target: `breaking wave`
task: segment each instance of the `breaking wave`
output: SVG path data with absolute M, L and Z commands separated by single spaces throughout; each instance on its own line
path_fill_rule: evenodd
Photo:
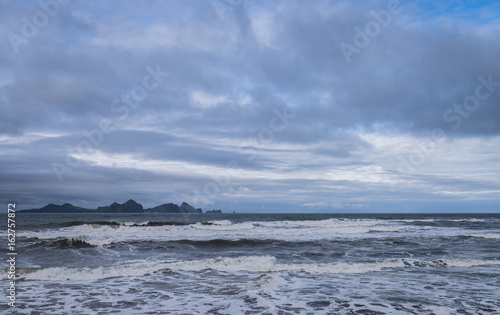
M 405 259 L 394 259 L 377 262 L 351 262 L 308 264 L 304 263 L 290 264 L 278 263 L 276 258 L 272 256 L 242 256 L 233 258 L 221 257 L 210 259 L 183 261 L 159 262 L 135 261 L 127 265 L 92 268 L 74 268 L 60 267 L 19 269 L 19 275 L 26 280 L 67 280 L 80 281 L 89 280 L 93 281 L 101 279 L 119 277 L 139 277 L 162 271 L 171 272 L 199 272 L 205 270 L 214 270 L 219 272 L 234 273 L 238 272 L 261 273 L 290 272 L 301 272 L 335 274 L 350 274 L 374 272 L 390 269 L 416 267 L 439 268 L 466 267 L 500 265 L 500 261 L 496 260 L 443 259 L 428 261 Z

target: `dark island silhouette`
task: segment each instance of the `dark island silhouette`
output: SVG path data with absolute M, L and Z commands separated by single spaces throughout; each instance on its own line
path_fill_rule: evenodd
M 203 213 L 201 208 L 195 208 L 185 202 L 184 202 L 179 206 L 173 203 L 167 203 L 152 208 L 144 209 L 142 205 L 131 199 L 122 204 L 115 202 L 108 206 L 102 206 L 95 209 L 90 209 L 78 207 L 68 203 L 61 205 L 50 204 L 38 209 L 33 209 L 21 210 L 18 212 L 31 213 Z M 222 213 L 222 210 L 210 210 L 205 213 Z

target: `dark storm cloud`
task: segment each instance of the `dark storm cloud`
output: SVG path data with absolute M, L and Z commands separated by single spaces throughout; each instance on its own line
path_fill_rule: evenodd
M 401 11 L 390 16 L 390 20 L 370 42 L 347 62 L 339 44 L 355 45 L 355 37 L 374 17 L 372 11 L 388 10 L 389 1 L 251 1 L 123 1 L 118 4 L 108 1 L 70 1 L 64 4 L 48 0 L 40 2 L 58 9 L 27 39 L 23 31 L 33 18 L 46 12 L 38 2 L 1 1 L 0 50 L 0 133 L 2 174 L 14 185 L 3 184 L 1 201 L 17 197 L 27 204 L 42 204 L 47 201 L 77 200 L 89 203 L 105 200 L 124 199 L 134 191 L 148 202 L 165 201 L 162 190 L 170 196 L 192 194 L 213 182 L 213 174 L 227 172 L 228 161 L 236 161 L 241 172 L 229 178 L 237 189 L 246 187 L 276 205 L 275 192 L 300 191 L 303 186 L 311 187 L 292 198 L 295 204 L 316 204 L 307 199 L 324 199 L 335 184 L 325 184 L 317 178 L 326 172 L 336 172 L 347 178 L 338 183 L 344 205 L 361 203 L 356 195 L 365 190 L 366 200 L 377 195 L 390 196 L 385 185 L 394 179 L 398 161 L 382 168 L 385 159 L 398 159 L 392 155 L 385 156 L 362 135 L 382 133 L 385 137 L 426 137 L 436 128 L 442 128 L 450 140 L 487 136 L 495 139 L 500 133 L 500 80 L 498 21 L 483 12 L 499 10 L 494 4 L 485 4 L 481 10 L 447 2 L 439 6 L 426 1 L 400 2 Z M 67 159 L 89 131 L 102 132 L 102 142 L 92 145 L 90 153 L 77 167 L 69 167 L 62 184 L 54 174 L 52 164 L 67 165 Z M 124 103 L 143 87 L 149 68 L 169 73 L 134 106 Z M 458 191 L 476 185 L 490 191 L 497 181 L 481 183 L 472 180 L 456 183 Z M 98 130 L 103 119 L 117 124 L 110 134 Z M 356 172 L 366 172 L 381 177 L 376 180 L 355 176 Z M 12 34 L 23 37 L 25 41 L 12 45 Z M 403 200 L 410 193 L 398 191 L 395 198 Z M 158 162 L 166 169 L 154 171 L 150 166 Z M 112 105 L 117 99 L 127 114 Z M 440 186 L 444 179 L 434 178 L 428 180 Z M 474 103 L 480 85 L 481 99 Z M 220 187 L 220 194 L 228 193 L 227 187 Z

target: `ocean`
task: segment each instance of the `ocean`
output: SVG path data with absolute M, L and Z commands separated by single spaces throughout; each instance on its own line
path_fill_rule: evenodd
M 16 308 L 9 307 L 6 293 L 0 312 L 7 314 L 327 314 L 500 314 L 500 214 L 202 214 L 24 214 L 18 212 L 16 218 Z M 1 248 L 6 261 L 9 256 L 5 236 Z M 6 266 L 2 276 L 3 289 L 9 285 Z

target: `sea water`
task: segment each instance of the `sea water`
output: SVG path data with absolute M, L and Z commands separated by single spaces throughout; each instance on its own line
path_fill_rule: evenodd
M 9 308 L 6 296 L 0 311 L 11 314 L 298 314 L 500 314 L 500 214 L 428 214 L 374 214 L 370 215 L 322 214 L 132 214 L 25 214 L 17 212 L 16 309 Z M 1 277 L 5 287 L 8 283 L 6 268 Z M 7 257 L 7 240 L 0 250 Z

